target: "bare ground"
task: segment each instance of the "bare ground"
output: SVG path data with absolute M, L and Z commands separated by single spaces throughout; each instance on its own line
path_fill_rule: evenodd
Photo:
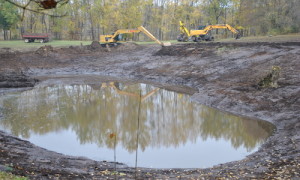
M 116 79 L 120 77 L 142 82 L 154 83 L 168 88 L 175 89 L 181 86 L 187 86 L 196 90 L 192 97 L 194 101 L 225 111 L 240 115 L 266 120 L 273 123 L 277 128 L 275 132 L 259 150 L 242 160 L 219 165 L 205 169 L 170 169 L 166 170 L 141 168 L 135 169 L 122 164 L 118 164 L 118 172 L 114 172 L 113 163 L 107 162 L 98 162 L 83 158 L 66 156 L 37 147 L 30 143 L 0 131 L 0 170 L 6 170 L 9 165 L 14 174 L 26 176 L 32 179 L 100 179 L 104 178 L 113 179 L 117 178 L 132 179 L 202 179 L 299 179 L 300 164 L 300 40 L 272 42 L 233 42 L 192 44 L 180 44 L 162 48 L 156 45 L 142 46 L 131 44 L 124 45 L 108 50 L 94 44 L 90 46 L 54 49 L 48 46 L 44 47 L 32 52 L 15 52 L 11 50 L 0 51 L 0 93 L 4 94 L 16 87 L 31 87 L 38 83 L 43 83 L 45 79 L 72 76 L 81 77 L 89 75 L 90 80 L 96 75 L 107 76 Z M 277 88 L 262 88 L 258 86 L 259 81 L 266 77 L 272 66 L 279 66 L 281 70 Z

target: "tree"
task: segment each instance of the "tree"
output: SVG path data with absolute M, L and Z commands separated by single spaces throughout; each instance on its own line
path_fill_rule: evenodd
M 0 16 L 0 28 L 5 29 L 5 38 L 8 39 L 9 29 L 16 31 L 16 19 L 18 13 L 24 17 L 20 28 L 21 32 L 44 32 L 53 33 L 56 39 L 93 40 L 98 40 L 100 34 L 110 34 L 118 29 L 136 28 L 141 25 L 145 26 L 154 36 L 161 40 L 175 39 L 179 33 L 179 20 L 183 21 L 188 29 L 197 29 L 199 25 L 227 23 L 238 29 L 243 29 L 243 35 L 259 35 L 270 34 L 295 33 L 300 31 L 300 0 L 71 0 L 0 0 L 1 8 L 3 8 L 5 2 L 11 3 L 8 8 L 1 9 Z M 40 4 L 47 1 L 58 4 L 54 8 L 45 10 Z M 144 36 L 140 36 L 142 41 Z
M 239 21 L 242 26 L 246 27 L 251 35 L 263 34 L 261 35 L 270 34 L 295 33 L 300 31 L 300 18 L 299 14 L 300 2 L 299 0 L 251 0 L 253 1 L 245 0 L 240 0 L 240 6 Z
M 10 29 L 14 27 L 17 23 L 19 19 L 18 16 L 19 18 L 18 12 L 16 7 L 11 4 L 6 2 L 7 1 L 0 0 L 0 27 L 4 32 L 4 40 L 6 40 L 11 39 L 11 38 L 8 33 L 10 32 Z
M 209 25 L 210 24 L 217 24 L 221 23 L 221 18 L 222 16 L 225 20 L 226 8 L 230 7 L 229 6 L 229 4 L 230 0 L 206 0 L 204 7 L 204 11 L 205 11 L 208 17 L 207 17 Z M 218 28 L 216 31 L 217 35 L 218 33 Z
M 48 14 L 45 10 L 55 9 L 63 6 L 69 2 L 69 0 L 24 0 L 26 1 L 19 0 L 15 1 L 11 0 L 3 0 L 15 6 L 22 9 L 23 14 L 21 18 L 22 20 L 24 17 L 24 15 L 26 10 L 40 14 L 48 15 L 54 17 L 61 17 L 65 15 L 61 14 L 63 15 L 58 15 Z

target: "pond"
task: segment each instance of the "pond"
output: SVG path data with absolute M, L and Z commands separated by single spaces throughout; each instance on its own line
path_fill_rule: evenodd
M 218 164 L 241 159 L 257 150 L 274 131 L 274 126 L 270 123 L 263 121 L 244 118 L 223 112 L 192 102 L 189 95 L 165 90 L 148 84 L 132 83 L 105 82 L 98 85 L 79 84 L 75 85 L 64 85 L 38 86 L 28 91 L 10 93 L 0 97 L 0 104 L 2 115 L 0 122 L 0 129 L 27 140 L 38 146 L 67 155 L 82 156 L 101 161 L 116 161 L 132 166 L 155 168 L 199 168 L 210 167 Z

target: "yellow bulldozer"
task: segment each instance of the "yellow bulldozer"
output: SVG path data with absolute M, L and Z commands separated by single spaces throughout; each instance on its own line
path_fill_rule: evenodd
M 151 39 L 162 46 L 168 46 L 171 44 L 169 43 L 164 43 L 160 41 L 146 29 L 142 26 L 137 27 L 139 28 L 133 29 L 120 29 L 116 31 L 110 35 L 100 35 L 100 44 L 116 44 L 121 42 L 125 42 L 126 41 L 124 38 L 124 34 L 127 34 L 138 33 L 142 32 Z
M 225 29 L 229 30 L 236 35 L 235 38 L 238 39 L 241 37 L 240 33 L 236 29 L 231 26 L 227 24 L 222 24 L 203 26 L 198 26 L 200 27 L 196 30 L 190 30 L 190 31 L 187 29 L 182 21 L 179 21 L 180 26 L 180 30 L 181 34 L 179 36 L 178 34 L 177 40 L 180 41 L 186 42 L 190 40 L 195 41 L 193 42 L 208 41 L 213 41 L 215 37 L 211 36 L 210 31 L 214 29 Z

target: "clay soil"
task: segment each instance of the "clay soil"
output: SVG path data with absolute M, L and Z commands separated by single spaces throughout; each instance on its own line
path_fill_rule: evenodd
M 80 157 L 67 156 L 46 150 L 4 132 L 0 131 L 0 170 L 10 171 L 14 174 L 25 176 L 32 179 L 164 179 L 300 179 L 300 55 L 300 39 L 292 40 L 294 41 L 266 42 L 245 41 L 178 44 L 167 47 L 161 47 L 157 45 L 138 45 L 130 43 L 108 49 L 94 43 L 89 46 L 61 48 L 53 48 L 49 46 L 45 46 L 37 50 L 28 52 L 18 52 L 11 49 L 0 49 L 0 95 L 23 88 L 29 88 L 53 78 L 54 83 L 62 83 L 64 78 L 76 77 L 76 81 L 93 81 L 98 76 L 108 76 L 107 79 L 127 79 L 135 81 L 156 84 L 162 87 L 185 91 L 184 86 L 194 90 L 186 93 L 192 93 L 192 100 L 202 104 L 239 115 L 265 120 L 273 123 L 276 127 L 274 134 L 254 153 L 239 161 L 231 162 L 204 169 L 162 169 L 134 168 L 118 163 L 116 172 L 114 170 L 114 162 L 99 162 Z M 264 88 L 257 85 L 268 74 L 273 66 L 279 66 L 281 70 L 277 88 L 268 87 Z

